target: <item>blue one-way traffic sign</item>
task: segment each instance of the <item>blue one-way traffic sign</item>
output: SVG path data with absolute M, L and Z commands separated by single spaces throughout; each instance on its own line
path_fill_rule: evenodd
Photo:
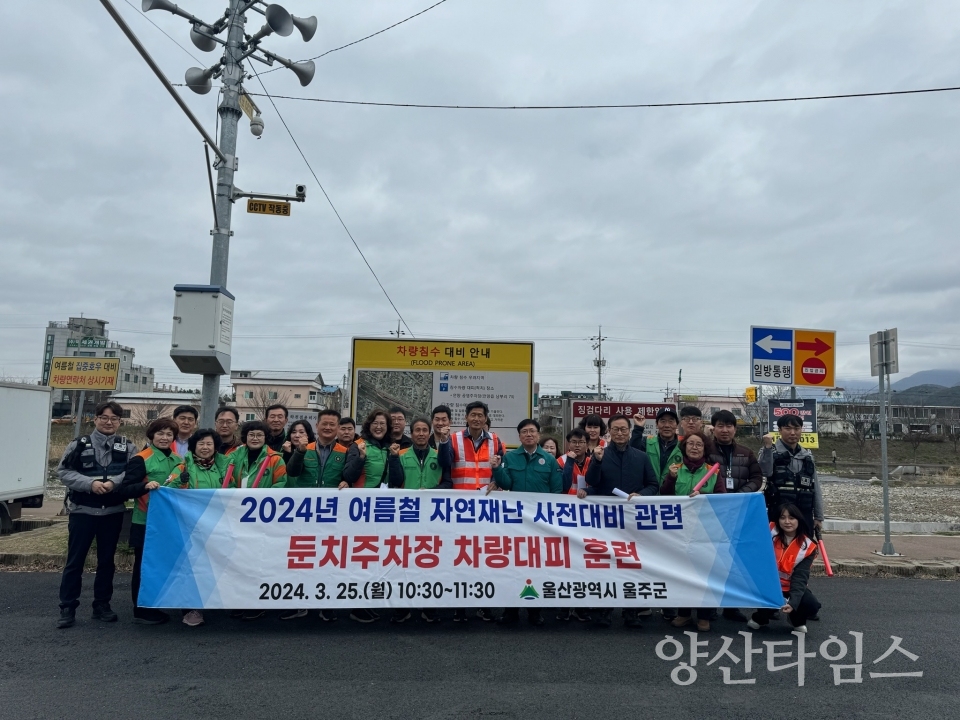
M 793 363 L 794 355 L 794 329 L 777 328 L 751 327 L 751 383 L 790 385 L 794 383 Z

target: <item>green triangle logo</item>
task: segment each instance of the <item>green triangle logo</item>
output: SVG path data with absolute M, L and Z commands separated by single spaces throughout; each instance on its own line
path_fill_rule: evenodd
M 539 594 L 533 585 L 531 580 L 527 578 L 525 586 L 519 595 L 521 599 L 529 600 L 540 599 L 540 595 Z

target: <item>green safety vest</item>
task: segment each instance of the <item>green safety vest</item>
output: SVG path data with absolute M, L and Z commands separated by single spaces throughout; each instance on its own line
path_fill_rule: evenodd
M 219 454 L 215 455 L 213 465 L 209 468 L 203 468 L 197 465 L 192 454 L 188 454 L 184 462 L 177 466 L 163 485 L 183 489 L 221 489 L 229 461 L 227 457 Z M 181 484 L 180 477 L 184 469 L 189 474 L 190 480 L 188 485 Z
M 679 469 L 677 476 L 675 495 L 679 496 L 685 496 L 690 494 L 696 485 L 708 471 L 710 466 L 706 463 L 693 473 L 684 465 Z M 702 494 L 708 494 L 713 492 L 717 479 L 717 474 L 714 474 L 704 485 L 699 492 Z
M 146 472 L 145 482 L 149 483 L 153 481 L 164 484 L 177 466 L 182 462 L 182 458 L 173 451 L 167 455 L 150 445 L 138 454 L 144 461 Z M 132 517 L 132 522 L 136 524 L 146 524 L 146 518 L 150 494 L 148 491 L 136 500 Z
M 385 472 L 387 465 L 388 449 L 378 447 L 369 442 L 365 442 L 365 449 L 366 454 L 363 473 L 358 481 L 354 483 L 354 487 L 359 488 L 376 488 L 380 486 L 381 482 L 385 482 Z
M 339 442 L 334 442 L 321 475 L 320 468 L 319 453 L 316 448 L 316 443 L 309 443 L 303 459 L 303 468 L 299 477 L 288 476 L 287 487 L 304 488 L 315 488 L 319 487 L 336 489 L 342 481 L 342 474 L 348 449 Z
M 675 446 L 668 457 L 666 462 L 661 464 L 659 440 L 657 435 L 646 439 L 647 454 L 658 477 L 659 483 L 662 485 L 664 479 L 669 472 L 670 465 L 678 463 L 682 463 L 682 453 L 679 446 L 679 441 Z
M 422 466 L 413 447 L 409 447 L 400 451 L 400 463 L 404 472 L 404 480 L 403 489 L 410 490 L 416 490 L 420 489 L 427 490 L 436 488 L 441 480 L 442 473 L 439 463 L 437 451 L 433 447 L 429 449 Z

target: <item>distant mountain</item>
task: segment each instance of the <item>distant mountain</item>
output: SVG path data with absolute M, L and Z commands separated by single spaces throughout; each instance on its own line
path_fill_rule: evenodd
M 895 391 L 902 391 L 922 385 L 939 386 L 942 388 L 949 388 L 960 384 L 960 370 L 944 369 L 932 369 L 918 372 L 892 383 L 891 389 Z

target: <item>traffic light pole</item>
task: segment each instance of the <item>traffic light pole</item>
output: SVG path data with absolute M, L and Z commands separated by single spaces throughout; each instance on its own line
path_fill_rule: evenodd
M 245 14 L 238 12 L 243 0 L 230 0 L 228 33 L 224 53 L 224 65 L 221 79 L 222 85 L 222 98 L 218 110 L 221 126 L 219 146 L 226 159 L 218 161 L 215 204 L 217 225 L 211 230 L 212 246 L 210 285 L 227 288 L 229 249 L 231 230 L 233 182 L 237 166 L 236 151 L 239 120 L 242 114 L 239 103 L 243 77 L 243 69 L 240 62 L 243 52 Z M 219 405 L 220 375 L 203 375 L 199 427 L 213 428 L 216 410 Z

